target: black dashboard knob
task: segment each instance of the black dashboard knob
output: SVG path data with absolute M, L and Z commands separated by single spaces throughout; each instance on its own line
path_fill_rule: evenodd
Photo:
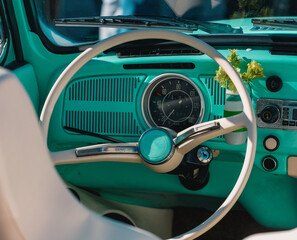
M 260 114 L 260 117 L 263 122 L 271 124 L 271 123 L 275 123 L 279 118 L 280 114 L 278 107 L 274 106 L 271 105 L 264 108 Z
M 269 91 L 273 92 L 277 92 L 282 89 L 283 84 L 282 79 L 280 77 L 273 75 L 275 76 L 271 76 L 267 78 L 266 82 L 266 86 Z

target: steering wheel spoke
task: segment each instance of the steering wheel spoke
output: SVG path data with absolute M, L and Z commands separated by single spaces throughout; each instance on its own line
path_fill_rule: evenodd
M 178 134 L 175 140 L 176 147 L 177 151 L 184 155 L 192 149 L 202 143 L 206 141 L 228 133 L 242 128 L 248 126 L 248 119 L 244 113 L 240 113 L 240 114 L 233 116 L 228 117 L 202 123 L 195 125 L 179 133 Z
M 137 163 L 141 163 L 143 162 L 138 154 L 138 150 L 137 143 L 108 143 L 104 144 L 100 144 L 84 147 L 64 151 L 54 152 L 51 153 L 53 161 L 55 165 L 68 164 L 80 163 L 97 162 L 118 162 Z

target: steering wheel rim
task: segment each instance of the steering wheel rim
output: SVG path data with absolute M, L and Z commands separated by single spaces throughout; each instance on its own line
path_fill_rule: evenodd
M 210 229 L 226 215 L 236 202 L 241 194 L 248 180 L 253 166 L 256 149 L 257 137 L 256 120 L 252 103 L 247 90 L 241 79 L 230 63 L 215 49 L 199 39 L 193 37 L 182 33 L 166 30 L 137 30 L 120 34 L 104 40 L 87 49 L 72 61 L 61 74 L 50 91 L 44 104 L 40 117 L 41 127 L 45 138 L 47 139 L 50 120 L 55 105 L 60 95 L 67 84 L 77 71 L 96 55 L 113 47 L 130 41 L 148 39 L 158 39 L 169 40 L 179 42 L 199 50 L 206 54 L 221 66 L 232 80 L 241 98 L 243 105 L 243 113 L 239 114 L 240 123 L 247 128 L 248 135 L 245 159 L 239 176 L 231 192 L 221 206 L 205 221 L 191 230 L 183 234 L 171 239 L 192 239 L 201 235 Z

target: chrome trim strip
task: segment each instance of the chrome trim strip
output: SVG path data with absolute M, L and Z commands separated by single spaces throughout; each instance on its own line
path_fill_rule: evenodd
M 78 148 L 74 151 L 77 157 L 82 157 L 95 155 L 108 154 L 125 154 L 138 153 L 138 144 L 136 143 L 130 143 L 124 144 L 122 143 L 118 144 L 114 144 L 109 143 L 105 144 L 102 144 L 94 145 L 86 147 Z
M 177 145 L 179 144 L 187 138 L 195 134 L 197 134 L 207 132 L 212 130 L 219 129 L 220 128 L 220 124 L 217 122 L 211 122 L 213 123 L 206 124 L 201 126 L 201 124 L 192 126 L 191 128 L 179 136 L 177 137 L 173 140 L 176 146 Z

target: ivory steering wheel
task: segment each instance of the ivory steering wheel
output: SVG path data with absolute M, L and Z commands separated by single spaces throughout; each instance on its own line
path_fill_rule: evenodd
M 176 137 L 172 136 L 171 153 L 166 155 L 161 164 L 151 164 L 140 156 L 138 143 L 111 143 L 99 145 L 103 149 L 108 149 L 105 154 L 104 150 L 101 154 L 86 155 L 82 154 L 99 146 L 91 146 L 79 149 L 75 149 L 59 152 L 51 153 L 54 164 L 68 164 L 86 162 L 114 161 L 123 162 L 144 163 L 152 170 L 157 172 L 164 173 L 174 170 L 181 162 L 185 154 L 203 142 L 208 140 L 244 127 L 247 128 L 248 135 L 245 159 L 240 174 L 234 187 L 222 205 L 203 223 L 191 230 L 183 234 L 171 239 L 191 239 L 196 238 L 210 229 L 224 217 L 237 201 L 245 186 L 252 170 L 256 150 L 257 132 L 256 121 L 253 106 L 247 90 L 241 79 L 230 63 L 216 50 L 204 42 L 194 37 L 178 32 L 163 30 L 137 30 L 123 33 L 104 40 L 87 49 L 74 59 L 61 74 L 53 86 L 46 100 L 42 110 L 40 118 L 42 130 L 46 139 L 48 134 L 49 124 L 54 107 L 60 95 L 67 84 L 77 71 L 89 61 L 100 53 L 116 46 L 130 41 L 148 39 L 158 39 L 169 40 L 182 43 L 199 50 L 207 55 L 220 65 L 232 80 L 241 98 L 243 106 L 243 112 L 237 115 L 198 124 L 188 128 L 178 133 Z M 144 132 L 141 138 L 146 137 Z M 170 134 L 166 133 L 170 139 Z M 150 142 L 146 140 L 146 145 Z

